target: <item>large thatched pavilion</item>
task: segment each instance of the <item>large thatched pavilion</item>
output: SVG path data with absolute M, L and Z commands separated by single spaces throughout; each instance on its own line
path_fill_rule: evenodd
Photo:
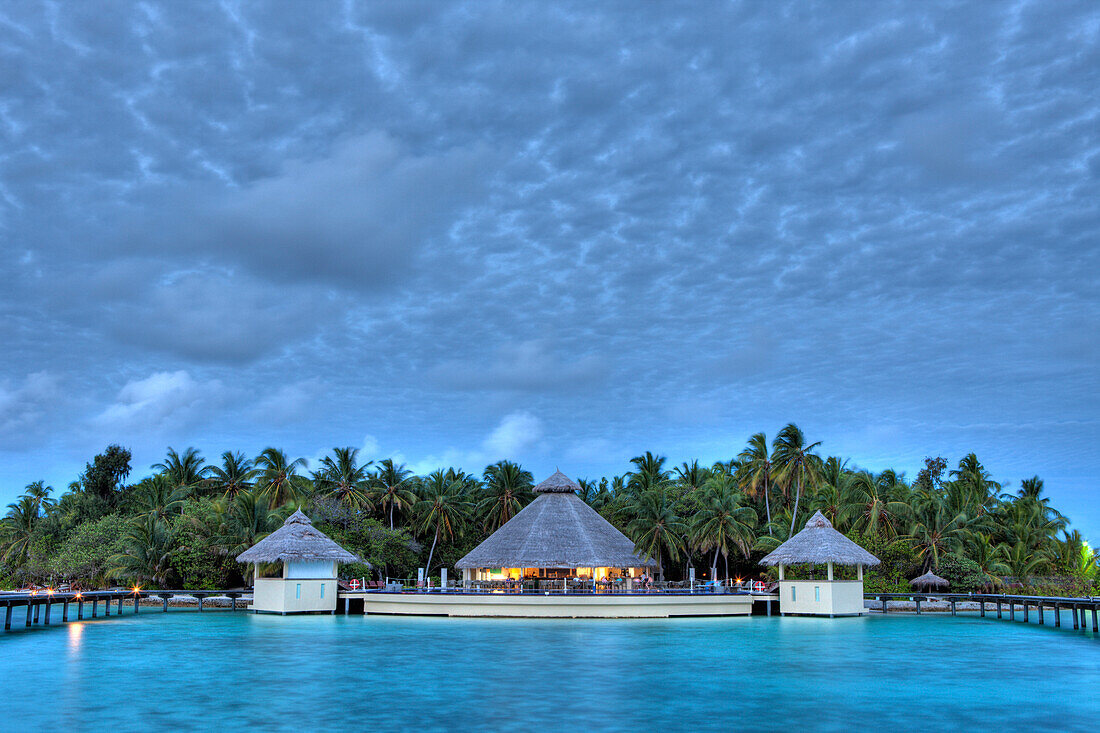
M 846 616 L 864 614 L 863 583 L 863 567 L 879 565 L 879 560 L 866 550 L 837 531 L 819 510 L 807 521 L 805 528 L 763 558 L 760 563 L 779 567 L 780 614 Z M 826 579 L 790 580 L 785 578 L 785 567 L 794 565 L 825 565 L 827 570 Z M 834 565 L 856 566 L 858 577 L 854 580 L 837 580 L 834 576 Z
M 237 557 L 238 562 L 255 564 L 253 611 L 284 614 L 299 613 L 334 612 L 336 608 L 338 563 L 358 562 L 358 557 L 343 548 L 330 538 L 312 526 L 310 519 L 300 509 L 291 514 L 281 527 Z M 263 577 L 263 571 L 274 564 L 279 564 L 279 576 Z
M 456 563 L 456 568 L 463 570 L 464 581 L 504 579 L 541 578 L 576 578 L 602 580 L 639 575 L 646 568 L 657 564 L 636 554 L 634 543 L 608 522 L 578 496 L 579 485 L 558 470 L 534 488 L 537 498 L 468 554 Z

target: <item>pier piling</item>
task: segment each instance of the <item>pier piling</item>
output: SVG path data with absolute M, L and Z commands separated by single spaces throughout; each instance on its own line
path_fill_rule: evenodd
M 1059 603 L 1053 603 L 1054 612 L 1055 626 L 1060 628 L 1060 612 L 1061 608 Z
M 77 600 L 77 620 L 83 620 L 83 608 L 84 602 L 82 597 Z
M 12 606 L 8 605 L 6 608 L 5 619 L 5 632 L 11 629 L 12 610 Z
M 92 617 L 94 620 L 97 616 L 98 606 L 98 598 L 93 598 L 92 603 Z
M 26 623 L 26 627 L 31 627 L 32 623 L 32 604 L 29 600 L 27 606 Z
M 68 617 L 69 601 L 65 600 L 63 603 L 63 613 L 62 622 L 68 622 Z

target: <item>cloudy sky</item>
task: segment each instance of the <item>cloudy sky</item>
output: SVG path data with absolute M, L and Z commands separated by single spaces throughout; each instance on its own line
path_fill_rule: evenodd
M 336 445 L 362 446 L 370 458 L 396 455 L 421 471 L 449 463 L 473 470 L 507 456 L 543 475 L 557 466 L 579 477 L 618 473 L 642 450 L 707 462 L 733 456 L 751 433 L 795 422 L 829 454 L 849 455 L 857 466 L 916 471 L 924 456 L 977 454 L 998 479 L 1012 485 L 1037 472 L 1078 527 L 1100 538 L 1100 338 L 1100 7 L 1086 3 L 691 4 L 339 3 L 3 3 L 0 12 L 0 501 L 40 477 L 61 488 L 108 442 L 131 446 L 139 475 L 170 446 L 254 452 L 273 444 L 311 458 Z

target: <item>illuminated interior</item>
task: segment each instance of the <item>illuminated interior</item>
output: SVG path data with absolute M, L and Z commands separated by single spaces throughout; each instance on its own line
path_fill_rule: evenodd
M 595 568 L 481 568 L 471 571 L 471 580 L 484 581 L 518 580 L 531 579 L 560 579 L 564 578 L 582 580 L 611 581 L 628 578 L 639 578 L 643 573 L 645 568 L 597 567 Z

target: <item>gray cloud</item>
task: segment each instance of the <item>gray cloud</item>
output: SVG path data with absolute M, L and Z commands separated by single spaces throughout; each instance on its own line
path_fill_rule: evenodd
M 224 399 L 157 438 L 224 448 L 279 441 L 304 455 L 369 434 L 417 462 L 428 456 L 484 454 L 484 438 L 514 412 L 538 416 L 539 471 L 562 454 L 588 475 L 619 470 L 630 445 L 680 457 L 728 458 L 748 434 L 792 421 L 862 465 L 916 468 L 924 454 L 977 452 L 1001 480 L 1040 472 L 1067 513 L 1100 532 L 1089 495 L 1097 427 L 1100 234 L 1099 17 L 1092 4 L 948 5 L 661 5 L 349 4 L 347 8 L 282 3 L 200 7 L 121 3 L 52 10 L 32 3 L 0 9 L 0 151 L 0 266 L 10 279 L 0 296 L 0 380 L 17 416 L 83 447 L 99 440 L 94 418 L 127 407 L 118 390 L 156 374 L 186 373 L 198 385 L 221 383 Z M 0 481 L 19 485 L 54 453 L 25 447 L 0 455 Z M 27 375 L 45 370 L 81 399 L 42 404 L 20 397 Z

